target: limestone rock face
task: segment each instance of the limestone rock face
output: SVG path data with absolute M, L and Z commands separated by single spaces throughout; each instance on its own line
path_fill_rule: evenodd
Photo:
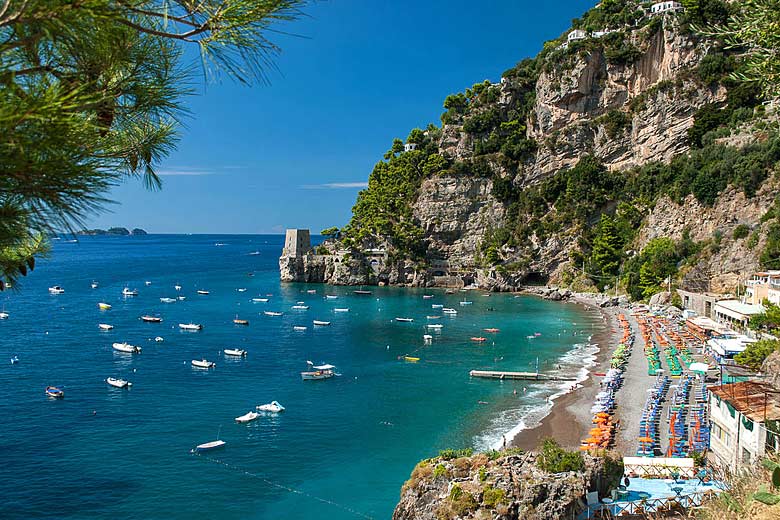
M 535 464 L 536 454 L 530 454 L 504 456 L 492 461 L 484 454 L 450 460 L 434 459 L 420 463 L 402 489 L 401 498 L 392 516 L 393 520 L 437 520 L 441 518 L 482 519 L 540 519 L 551 520 L 575 518 L 583 509 L 585 493 L 595 490 L 602 498 L 620 480 L 623 465 L 615 460 L 584 455 L 586 466 L 584 471 L 549 474 Z
M 776 351 L 766 358 L 762 366 L 761 371 L 766 377 L 769 384 L 780 390 L 780 351 Z

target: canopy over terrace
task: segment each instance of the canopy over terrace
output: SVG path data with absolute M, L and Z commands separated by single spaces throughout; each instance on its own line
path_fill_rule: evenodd
M 728 403 L 741 414 L 755 422 L 763 423 L 769 420 L 780 420 L 780 392 L 768 384 L 754 381 L 746 381 L 737 383 L 727 384 L 709 388 L 710 392 Z

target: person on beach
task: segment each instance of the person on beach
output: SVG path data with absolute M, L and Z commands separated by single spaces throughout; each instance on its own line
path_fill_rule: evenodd
M 506 450 L 506 436 L 504 435 L 502 435 L 502 449 Z

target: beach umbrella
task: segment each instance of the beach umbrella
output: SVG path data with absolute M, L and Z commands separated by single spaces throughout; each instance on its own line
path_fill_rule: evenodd
M 695 362 L 690 365 L 689 368 L 692 371 L 706 373 L 709 369 L 710 368 L 708 364 L 700 362 Z
M 598 444 L 600 441 L 601 440 L 593 437 L 590 437 L 585 440 L 590 444 Z
M 654 440 L 650 437 L 639 437 L 638 440 L 641 443 L 652 443 Z
M 598 417 L 602 417 L 604 418 L 609 417 L 609 414 L 605 412 L 600 412 L 595 415 Z

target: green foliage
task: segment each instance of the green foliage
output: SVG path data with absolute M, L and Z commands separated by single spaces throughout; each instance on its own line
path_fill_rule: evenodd
M 73 230 L 83 226 L 83 218 L 104 209 L 110 188 L 128 178 L 141 179 L 147 188 L 160 188 L 161 181 L 154 171 L 177 142 L 184 97 L 192 93 L 193 71 L 184 55 L 188 45 L 199 55 L 208 78 L 220 71 L 243 83 L 266 79 L 265 72 L 280 49 L 268 39 L 274 23 L 296 19 L 303 0 L 205 0 L 197 2 L 171 2 L 160 0 L 135 0 L 130 2 L 37 0 L 4 3 L 0 16 L 0 146 L 0 282 L 5 283 L 23 274 L 29 260 L 46 249 L 41 237 L 55 230 Z
M 485 482 L 487 479 L 487 471 L 485 466 L 484 465 L 479 467 L 478 475 L 480 482 Z
M 730 11 L 727 3 L 722 0 L 681 0 L 685 10 L 685 16 L 687 20 L 697 25 L 706 24 L 720 24 L 725 23 L 728 19 Z
M 614 139 L 623 133 L 631 124 L 631 119 L 625 112 L 615 109 L 613 109 L 603 116 L 595 120 L 594 123 L 600 124 L 604 125 L 605 131 L 609 138 Z
M 506 502 L 506 493 L 503 489 L 494 487 L 489 485 L 483 489 L 482 499 L 482 503 L 489 508 L 493 508 L 497 505 Z
M 747 248 L 753 250 L 758 243 L 760 236 L 760 231 L 759 229 L 755 229 L 750 235 L 746 243 Z
M 602 214 L 594 236 L 590 259 L 591 270 L 596 277 L 596 283 L 602 289 L 605 284 L 609 282 L 609 279 L 617 275 L 623 254 L 624 241 L 620 234 L 613 218 L 607 215 Z
M 630 42 L 626 34 L 620 31 L 608 34 L 600 38 L 604 46 L 604 54 L 608 63 L 619 65 L 627 65 L 633 63 L 639 59 L 642 54 L 640 50 Z
M 476 510 L 479 504 L 473 496 L 468 492 L 463 490 L 460 485 L 454 484 L 450 490 L 449 499 L 449 504 L 454 515 L 454 517 L 461 517 L 472 511 Z
M 446 460 L 450 460 L 463 457 L 469 457 L 473 455 L 473 449 L 469 448 L 463 449 L 449 449 L 441 450 L 438 455 L 440 459 Z
M 330 238 L 338 237 L 340 231 L 338 227 L 333 226 L 322 230 L 320 233 L 323 236 Z
M 767 239 L 763 250 L 759 258 L 759 262 L 762 268 L 767 269 L 780 269 L 780 222 L 775 222 L 770 225 L 767 234 Z
M 447 477 L 448 475 L 448 471 L 446 467 L 442 464 L 437 464 L 433 471 L 433 479 L 436 479 L 440 477 Z
M 696 71 L 698 77 L 701 82 L 708 86 L 714 86 L 723 82 L 736 69 L 736 62 L 734 58 L 723 53 L 715 51 L 708 54 L 700 61 Z
M 595 7 L 586 12 L 581 18 L 573 20 L 572 27 L 581 29 L 591 32 L 607 29 L 614 29 L 629 25 L 634 25 L 635 22 L 643 18 L 643 11 L 637 7 L 634 2 L 628 2 L 617 0 L 603 0 Z
M 564 449 L 552 438 L 545 438 L 542 443 L 540 456 L 537 460 L 537 464 L 541 469 L 550 473 L 559 473 L 573 471 L 580 471 L 584 469 L 585 464 L 581 453 L 572 451 L 568 451 Z
M 745 350 L 733 357 L 738 364 L 746 366 L 754 370 L 758 371 L 766 358 L 775 351 L 780 350 L 780 341 L 774 340 L 761 340 L 757 342 L 749 344 Z
M 750 232 L 750 227 L 744 224 L 740 224 L 734 228 L 732 235 L 733 239 L 737 240 L 742 239 L 748 236 Z
M 765 310 L 763 313 L 752 316 L 749 323 L 749 327 L 754 330 L 759 330 L 777 332 L 780 328 L 780 307 L 768 301 L 764 301 L 763 304 Z

